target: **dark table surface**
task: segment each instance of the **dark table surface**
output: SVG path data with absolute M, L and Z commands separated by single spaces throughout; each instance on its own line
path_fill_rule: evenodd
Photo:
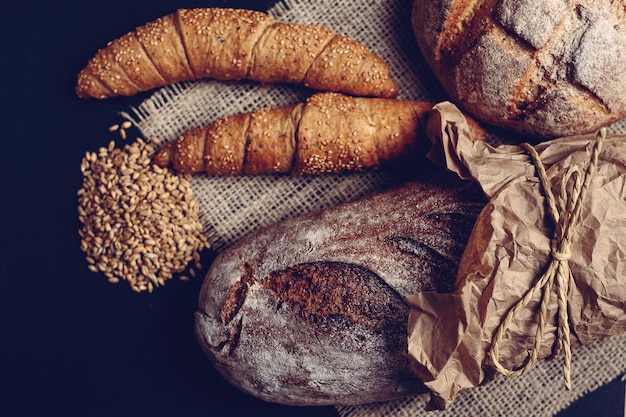
M 206 416 L 241 415 L 243 411 L 259 416 L 337 416 L 334 408 L 295 408 L 265 403 L 237 391 L 215 373 L 199 348 L 193 332 L 193 319 L 200 279 L 184 282 L 172 281 L 154 294 L 135 294 L 122 285 L 109 285 L 104 277 L 90 272 L 79 246 L 76 191 L 81 187 L 80 162 L 85 153 L 107 144 L 113 138 L 106 128 L 120 120 L 118 113 L 140 103 L 147 95 L 101 101 L 81 101 L 73 93 L 77 73 L 100 46 L 137 26 L 180 8 L 216 6 L 267 9 L 273 1 L 181 0 L 175 1 L 41 1 L 17 0 L 3 6 L 1 31 L 4 52 L 0 62 L 0 117 L 2 129 L 0 189 L 1 240 L 0 269 L 0 416 Z M 586 415 L 623 416 L 623 384 L 617 381 L 587 397 L 561 415 L 569 417 Z

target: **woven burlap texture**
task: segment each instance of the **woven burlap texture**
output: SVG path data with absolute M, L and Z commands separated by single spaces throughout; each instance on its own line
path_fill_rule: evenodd
M 364 173 L 293 178 L 288 176 L 250 176 L 214 178 L 199 174 L 191 178 L 192 186 L 200 207 L 200 216 L 206 235 L 214 249 L 221 250 L 255 229 L 305 212 L 329 206 L 407 181 L 396 174 L 383 169 Z M 596 344 L 576 349 L 573 360 L 573 390 L 564 390 L 561 380 L 561 361 L 557 359 L 540 363 L 526 376 L 515 378 L 499 377 L 487 385 L 460 394 L 450 408 L 442 412 L 426 412 L 427 394 L 383 403 L 336 407 L 342 417 L 405 416 L 511 416 L 538 417 L 551 416 L 570 405 L 575 400 L 626 372 L 626 355 L 622 354 L 626 339 L 625 335 L 610 338 Z M 399 98 L 436 101 L 448 99 L 422 58 L 414 40 L 410 19 L 411 2 L 407 0 L 355 0 L 348 2 L 328 0 L 287 0 L 275 5 L 268 12 L 282 21 L 324 24 L 365 44 L 389 63 L 394 77 L 400 85 Z M 283 85 L 261 85 L 250 82 L 199 81 L 170 86 L 158 90 L 137 107 L 122 114 L 137 126 L 147 140 L 161 144 L 173 139 L 186 130 L 209 123 L 222 116 L 303 101 L 311 92 L 303 88 Z M 626 133 L 626 124 L 620 123 L 611 127 L 611 132 Z

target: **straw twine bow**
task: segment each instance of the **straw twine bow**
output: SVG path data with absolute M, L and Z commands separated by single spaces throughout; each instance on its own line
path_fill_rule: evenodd
M 602 129 L 596 134 L 596 140 L 587 169 L 583 175 L 577 166 L 570 167 L 561 181 L 560 192 L 557 200 L 552 192 L 544 166 L 535 148 L 528 144 L 522 145 L 530 155 L 536 168 L 548 205 L 549 212 L 555 226 L 554 236 L 551 242 L 551 254 L 552 258 L 546 271 L 541 277 L 511 309 L 497 329 L 493 337 L 490 356 L 496 369 L 505 376 L 515 376 L 524 374 L 536 363 L 545 330 L 549 304 L 555 284 L 558 304 L 557 344 L 555 348 L 555 356 L 563 350 L 564 356 L 563 375 L 566 388 L 571 390 L 571 353 L 567 295 L 569 288 L 570 271 L 568 261 L 571 257 L 570 242 L 572 231 L 578 219 L 587 190 L 595 169 L 606 131 Z M 504 367 L 499 360 L 499 346 L 508 328 L 517 315 L 531 300 L 537 291 L 542 291 L 537 328 L 533 347 L 525 364 L 518 369 L 510 370 Z

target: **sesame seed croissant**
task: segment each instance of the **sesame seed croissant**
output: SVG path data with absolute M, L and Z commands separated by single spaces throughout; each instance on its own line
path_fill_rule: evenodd
M 357 41 L 335 33 L 325 26 L 309 24 L 294 24 L 282 22 L 265 13 L 242 9 L 214 8 L 182 9 L 139 27 L 108 44 L 95 55 L 78 75 L 76 94 L 82 98 L 106 98 L 120 95 L 128 96 L 172 83 L 205 78 L 224 80 L 239 80 L 246 79 L 261 82 L 279 82 L 301 84 L 316 90 L 341 92 L 361 96 L 392 97 L 397 94 L 398 84 L 389 76 L 389 68 L 383 60 Z
M 201 172 L 217 175 L 284 173 L 303 174 L 338 173 L 350 170 L 354 171 L 377 167 L 414 156 L 417 150 L 425 148 L 426 138 L 424 128 L 434 103 L 383 98 L 369 98 L 349 96 L 337 93 L 328 92 L 311 95 L 306 102 L 282 107 L 271 107 L 221 118 L 209 125 L 190 130 L 161 148 L 152 161 L 163 167 L 170 166 L 179 173 L 190 174 Z M 476 123 L 468 119 L 473 127 L 476 139 L 484 139 L 487 135 Z

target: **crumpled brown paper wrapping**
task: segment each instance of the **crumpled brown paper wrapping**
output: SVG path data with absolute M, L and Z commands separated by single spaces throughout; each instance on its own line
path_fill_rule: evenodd
M 489 353 L 494 333 L 511 307 L 522 297 L 543 273 L 551 259 L 551 243 L 554 227 L 546 211 L 546 203 L 534 165 L 525 149 L 514 145 L 491 146 L 484 142 L 471 142 L 464 116 L 455 106 L 446 102 L 435 106 L 428 133 L 435 144 L 429 158 L 445 165 L 463 178 L 476 180 L 490 199 L 476 223 L 459 267 L 455 294 L 422 293 L 408 297 L 412 308 L 409 323 L 409 352 L 414 360 L 414 370 L 431 391 L 431 408 L 445 408 L 459 391 L 477 386 L 488 381 L 495 372 Z M 574 229 L 571 247 L 569 291 L 567 295 L 572 347 L 589 343 L 626 330 L 626 137 L 608 135 L 605 139 L 594 176 L 584 202 L 580 218 Z M 559 189 L 562 175 L 570 166 L 577 165 L 584 170 L 588 163 L 595 138 L 595 134 L 548 141 L 536 146 L 555 194 Z M 527 360 L 535 338 L 539 299 L 538 293 L 509 326 L 500 347 L 499 361 L 508 369 L 520 368 Z M 538 360 L 552 355 L 556 338 L 556 297 L 552 297 Z

